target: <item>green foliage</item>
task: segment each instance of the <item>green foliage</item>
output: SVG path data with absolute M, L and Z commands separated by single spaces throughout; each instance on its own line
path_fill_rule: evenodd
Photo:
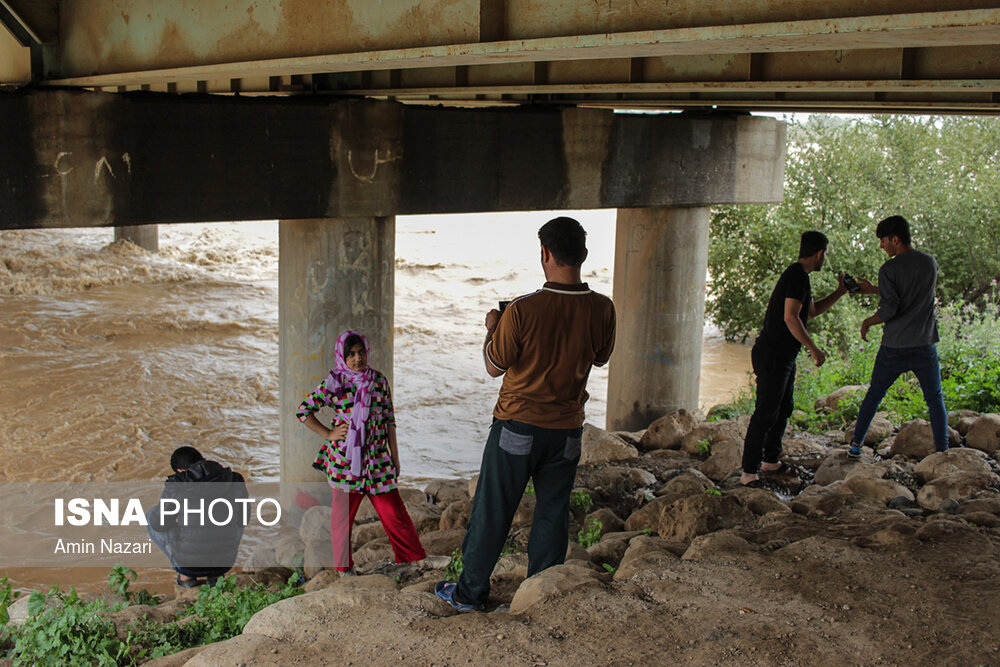
M 533 482 L 533 480 L 529 480 L 525 489 L 524 494 L 534 497 L 536 494 Z
M 618 568 L 608 563 L 602 563 L 602 567 L 611 574 L 614 575 L 617 571 Z
M 984 303 L 995 298 L 995 280 L 1000 274 L 1000 256 L 989 241 L 1000 234 L 1000 119 L 984 118 L 880 116 L 846 121 L 813 115 L 805 124 L 790 123 L 784 202 L 778 205 L 720 207 L 713 212 L 709 268 L 712 277 L 705 310 L 729 340 L 743 340 L 759 331 L 769 296 L 780 273 L 796 258 L 801 231 L 817 228 L 831 238 L 827 268 L 811 275 L 814 297 L 823 297 L 836 286 L 836 274 L 842 271 L 876 282 L 878 268 L 886 259 L 873 232 L 879 219 L 899 213 L 911 221 L 915 245 L 935 255 L 940 265 L 938 296 L 941 302 Z M 823 349 L 845 353 L 860 344 L 857 331 L 861 320 L 875 310 L 875 297 L 844 297 L 832 310 L 808 324 Z
M 710 452 L 712 444 L 712 438 L 707 436 L 706 438 L 700 439 L 694 446 L 695 451 L 702 456 L 708 456 Z
M 451 561 L 445 570 L 445 580 L 453 583 L 457 582 L 463 570 L 464 566 L 461 549 L 456 548 L 451 555 Z
M 721 491 L 717 489 L 713 488 L 708 488 L 710 489 L 705 489 L 705 494 L 710 495 L 717 496 L 721 496 L 723 495 Z
M 29 597 L 28 619 L 20 626 L 4 625 L 1 630 L 5 641 L 13 645 L 9 655 L 15 665 L 131 665 L 193 646 L 227 639 L 240 633 L 245 624 L 254 613 L 275 602 L 302 593 L 293 577 L 280 591 L 269 590 L 261 584 L 237 590 L 234 577 L 226 577 L 214 587 L 203 586 L 195 602 L 179 615 L 176 622 L 166 624 L 144 621 L 131 624 L 124 633 L 125 639 L 120 639 L 113 622 L 106 618 L 106 614 L 126 608 L 130 603 L 109 604 L 100 599 L 85 603 L 72 588 L 67 593 L 54 586 L 48 593 L 35 592 Z M 140 600 L 145 592 L 133 593 L 128 591 L 129 584 L 135 579 L 135 572 L 123 566 L 116 566 L 109 575 L 109 582 L 117 594 L 126 599 Z M 5 585 L 10 599 L 9 583 L 0 579 L 0 598 Z
M 20 596 L 19 592 L 14 591 L 7 576 L 0 577 L 0 626 L 8 624 L 9 616 L 8 607 Z
M 968 409 L 983 413 L 1000 411 L 1000 313 L 993 307 L 981 310 L 977 306 L 953 304 L 938 309 L 940 339 L 938 346 L 942 375 L 942 390 L 948 410 Z M 869 382 L 882 330 L 873 326 L 869 334 L 870 341 L 849 348 L 843 357 L 831 357 L 818 369 L 806 362 L 801 363 L 796 377 L 794 426 L 814 432 L 845 428 L 856 419 L 864 392 L 858 391 L 847 394 L 833 411 L 819 414 L 814 408 L 815 401 L 844 386 L 865 384 Z M 917 418 L 929 419 L 919 384 L 911 372 L 900 377 L 889 390 L 880 407 L 895 424 Z M 751 413 L 753 404 L 749 400 L 745 413 Z M 747 392 L 752 397 L 753 387 L 748 386 Z
M 113 592 L 127 602 L 132 604 L 155 605 L 159 603 L 159 599 L 150 594 L 147 590 L 143 589 L 137 592 L 133 592 L 129 590 L 130 584 L 136 580 L 137 576 L 136 572 L 120 563 L 113 567 L 109 573 L 109 586 Z
M 570 495 L 570 506 L 574 508 L 580 508 L 584 513 L 588 513 L 593 506 L 594 502 L 591 496 L 586 492 L 578 490 L 573 490 Z
M 603 531 L 603 523 L 599 520 L 595 518 L 591 518 L 584 527 L 581 528 L 577 536 L 577 543 L 584 548 L 589 548 L 599 542 Z

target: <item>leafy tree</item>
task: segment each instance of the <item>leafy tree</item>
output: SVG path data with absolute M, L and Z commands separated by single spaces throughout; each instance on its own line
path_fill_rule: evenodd
M 886 259 L 873 232 L 879 219 L 898 213 L 911 221 L 915 245 L 936 256 L 940 265 L 938 296 L 942 303 L 959 302 L 985 304 L 1000 273 L 1000 254 L 995 251 L 995 239 L 1000 238 L 1000 120 L 991 118 L 960 118 L 881 116 L 852 120 L 814 116 L 804 123 L 790 123 L 784 200 L 780 205 L 720 207 L 713 212 L 709 260 L 710 284 L 706 311 L 730 340 L 743 340 L 759 331 L 768 299 L 779 274 L 796 258 L 800 233 L 808 229 L 822 230 L 831 240 L 827 269 L 812 276 L 814 295 L 822 296 L 835 287 L 836 273 L 843 271 L 875 281 L 879 267 Z M 827 314 L 809 324 L 824 348 L 845 351 L 857 343 L 859 321 L 874 309 L 875 299 L 862 297 L 842 300 Z

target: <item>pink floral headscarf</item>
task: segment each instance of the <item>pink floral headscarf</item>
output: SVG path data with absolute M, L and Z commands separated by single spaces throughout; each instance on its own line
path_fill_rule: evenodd
M 351 330 L 346 330 L 338 337 L 335 350 L 335 367 L 330 373 L 326 381 L 327 388 L 335 393 L 351 384 L 357 388 L 350 417 L 350 426 L 345 442 L 347 458 L 351 465 L 351 475 L 360 477 L 363 457 L 362 447 L 366 439 L 365 423 L 369 415 L 370 408 L 371 390 L 375 381 L 375 372 L 369 364 L 363 371 L 356 371 L 349 368 L 345 360 L 347 339 L 352 336 L 359 337 L 364 347 L 367 356 L 371 354 L 368 339 L 361 333 Z

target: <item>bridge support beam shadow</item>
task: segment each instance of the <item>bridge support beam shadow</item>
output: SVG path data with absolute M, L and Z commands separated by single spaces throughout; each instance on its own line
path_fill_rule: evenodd
M 325 488 L 325 476 L 311 467 L 323 441 L 294 418 L 296 408 L 323 380 L 334 366 L 335 344 L 340 333 L 349 328 L 365 334 L 371 345 L 370 364 L 392 382 L 393 350 L 395 217 L 282 220 L 279 225 L 279 356 L 281 420 L 280 470 L 283 507 L 295 513 L 297 494 L 302 489 L 316 496 L 316 488 Z M 324 424 L 330 425 L 330 412 L 325 410 L 317 415 Z
M 127 226 L 115 226 L 115 242 L 119 241 L 126 240 L 143 249 L 153 253 L 158 253 L 158 225 Z
M 612 430 L 634 431 L 643 429 L 659 417 L 681 408 L 691 411 L 698 407 L 708 249 L 710 208 L 705 207 L 618 209 L 613 297 L 618 313 L 617 343 L 609 374 L 607 427 Z

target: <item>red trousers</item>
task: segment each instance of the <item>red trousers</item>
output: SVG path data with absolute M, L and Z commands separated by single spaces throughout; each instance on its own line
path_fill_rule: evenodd
M 354 521 L 362 500 L 367 495 L 378 515 L 392 546 L 396 563 L 402 563 L 423 560 L 426 556 L 411 518 L 397 489 L 387 493 L 370 495 L 360 492 L 347 492 L 334 489 L 333 493 L 331 521 L 331 533 L 335 568 L 340 571 L 347 571 L 354 565 L 351 544 L 351 534 Z

